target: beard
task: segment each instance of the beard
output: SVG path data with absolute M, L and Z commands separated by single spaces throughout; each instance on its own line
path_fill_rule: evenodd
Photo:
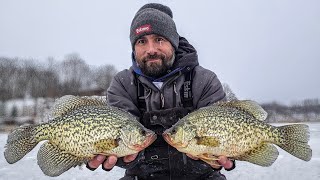
M 168 73 L 174 62 L 175 58 L 175 53 L 173 52 L 171 57 L 166 57 L 165 55 L 161 54 L 149 55 L 142 59 L 141 60 L 137 59 L 136 60 L 136 61 L 142 72 L 144 74 L 150 77 L 158 78 L 163 76 Z M 156 59 L 160 59 L 159 60 L 152 62 L 154 61 L 151 61 Z

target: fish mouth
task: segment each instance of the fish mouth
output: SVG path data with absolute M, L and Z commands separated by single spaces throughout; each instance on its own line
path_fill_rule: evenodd
M 151 132 L 147 134 L 146 137 L 145 141 L 141 144 L 136 144 L 131 147 L 133 149 L 137 151 L 140 151 L 144 149 L 150 145 L 157 139 L 157 135 L 153 132 Z
M 162 135 L 165 141 L 170 145 L 177 148 L 183 148 L 187 146 L 187 143 L 178 142 L 174 142 L 168 133 L 164 132 Z

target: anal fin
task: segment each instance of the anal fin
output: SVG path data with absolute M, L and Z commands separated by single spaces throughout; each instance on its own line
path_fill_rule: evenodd
M 245 161 L 251 162 L 251 163 L 266 167 L 272 165 L 277 158 L 279 154 L 278 150 L 277 149 L 274 145 L 270 144 L 267 144 L 263 143 L 262 145 L 245 153 L 245 154 L 235 157 L 235 159 Z
M 87 161 L 88 159 L 84 157 L 78 157 L 71 154 L 65 152 L 61 150 L 57 147 L 49 142 L 45 142 L 40 148 L 37 157 L 39 166 L 45 175 L 47 175 L 53 177 L 61 175 L 62 173 L 68 170 L 72 167 L 77 167 L 75 166 L 81 165 Z

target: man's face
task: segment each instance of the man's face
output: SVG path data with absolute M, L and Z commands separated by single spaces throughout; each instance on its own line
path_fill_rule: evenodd
M 134 47 L 135 51 L 135 58 L 138 65 L 143 73 L 148 76 L 153 77 L 160 77 L 164 75 L 165 75 L 172 65 L 174 61 L 175 56 L 174 53 L 174 49 L 170 42 L 168 40 L 161 36 L 153 34 L 149 35 L 146 35 L 137 40 Z

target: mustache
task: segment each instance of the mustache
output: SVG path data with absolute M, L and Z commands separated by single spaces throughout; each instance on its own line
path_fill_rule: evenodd
M 144 59 L 143 57 L 143 62 L 146 62 L 151 59 L 158 59 L 165 60 L 166 56 L 165 58 L 165 55 L 161 54 L 155 54 L 153 55 L 147 55 Z

